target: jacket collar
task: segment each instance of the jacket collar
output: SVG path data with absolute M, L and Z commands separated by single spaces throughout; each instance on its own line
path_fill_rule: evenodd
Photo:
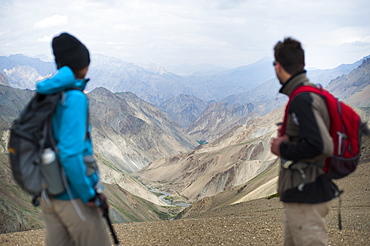
M 285 82 L 279 91 L 279 92 L 288 96 L 294 91 L 294 89 L 303 84 L 309 84 L 309 81 L 306 75 L 306 71 L 302 71 L 294 75 Z

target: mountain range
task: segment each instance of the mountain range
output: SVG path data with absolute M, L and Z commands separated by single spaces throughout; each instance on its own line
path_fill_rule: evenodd
M 203 113 L 206 107 L 211 106 L 206 111 L 210 112 L 215 105 L 209 106 L 213 102 L 220 102 L 228 104 L 217 108 L 229 111 L 240 111 L 242 107 L 250 109 L 243 111 L 247 114 L 239 117 L 249 117 L 251 107 L 254 114 L 261 116 L 282 105 L 286 100 L 285 96 L 277 94 L 280 86 L 275 76 L 271 64 L 270 58 L 263 58 L 255 63 L 233 69 L 218 71 L 212 74 L 197 76 L 181 76 L 166 71 L 166 69 L 153 64 L 147 65 L 138 65 L 102 55 L 93 55 L 88 75 L 91 79 L 87 87 L 87 92 L 99 87 L 103 87 L 113 92 L 132 92 L 141 99 L 156 106 L 173 121 L 183 128 L 189 128 L 188 132 L 197 132 L 194 138 L 211 140 L 230 129 L 228 126 L 222 127 L 220 134 L 206 133 L 202 134 L 192 123 Z M 37 58 L 32 58 L 21 55 L 13 55 L 6 57 L 0 57 L 0 70 L 7 79 L 12 87 L 19 88 L 34 89 L 37 81 L 52 75 L 55 70 L 54 62 L 44 62 Z M 341 76 L 346 75 L 361 64 L 366 57 L 352 64 L 344 64 L 332 69 L 321 70 L 312 68 L 307 71 L 308 77 L 314 82 L 326 86 L 331 80 Z M 198 120 L 203 124 L 207 121 L 212 123 L 212 119 L 204 118 L 213 114 L 202 114 L 203 120 Z M 180 98 L 186 98 L 187 102 Z M 222 114 L 230 114 L 226 112 Z
M 98 55 L 93 57 L 89 74 L 92 79 L 87 94 L 89 99 L 91 120 L 93 131 L 94 151 L 111 204 L 113 221 L 122 222 L 169 219 L 189 204 L 236 187 L 255 187 L 242 202 L 275 193 L 277 171 L 276 158 L 269 151 L 270 140 L 276 133 L 276 123 L 280 122 L 286 97 L 278 95 L 279 83 L 267 69 L 273 71 L 269 59 L 263 59 L 254 64 L 238 68 L 200 76 L 182 76 L 170 73 L 161 67 L 138 65 L 107 57 Z M 7 156 L 7 141 L 11 124 L 35 92 L 33 90 L 36 80 L 51 76 L 55 68 L 54 64 L 18 55 L 0 58 L 0 178 L 0 220 L 11 222 L 0 226 L 0 232 L 21 230 L 43 227 L 40 210 L 31 206 L 26 194 L 12 181 L 10 165 Z M 308 76 L 314 81 L 323 84 L 338 97 L 356 106 L 364 119 L 368 119 L 370 99 L 368 95 L 370 84 L 370 56 L 355 63 L 328 70 L 308 70 Z M 196 140 L 206 140 L 209 144 L 198 145 Z
M 276 192 L 277 174 L 276 156 L 271 155 L 269 148 L 271 140 L 276 134 L 276 123 L 281 122 L 283 113 L 285 107 L 279 107 L 260 117 L 251 118 L 243 124 L 237 125 L 227 132 L 206 145 L 201 145 L 192 151 L 156 161 L 134 174 L 138 178 L 149 187 L 154 187 L 158 189 L 165 189 L 176 195 L 175 199 L 181 200 L 185 198 L 192 203 L 235 187 L 243 187 L 243 184 L 249 183 L 253 188 L 237 203 L 272 195 Z M 364 59 L 360 66 L 354 69 L 347 75 L 342 75 L 329 82 L 327 87 L 334 95 L 348 103 L 353 103 L 353 106 L 365 122 L 370 120 L 369 111 L 370 99 L 368 91 L 370 87 L 370 59 Z M 262 177 L 264 183 L 258 183 Z M 206 129 L 212 126 L 207 126 Z

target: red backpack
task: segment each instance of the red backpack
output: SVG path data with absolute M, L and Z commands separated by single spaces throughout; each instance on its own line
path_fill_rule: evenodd
M 323 170 L 331 179 L 339 179 L 344 177 L 355 171 L 359 161 L 361 146 L 361 135 L 362 131 L 361 124 L 361 118 L 351 107 L 335 98 L 331 93 L 321 87 L 317 88 L 309 85 L 302 85 L 295 89 L 290 96 L 285 111 L 284 120 L 282 128 L 282 131 L 285 132 L 286 124 L 288 115 L 288 111 L 290 103 L 295 96 L 301 93 L 308 92 L 312 92 L 321 95 L 325 100 L 330 117 L 330 133 L 333 143 L 333 155 L 327 159 Z

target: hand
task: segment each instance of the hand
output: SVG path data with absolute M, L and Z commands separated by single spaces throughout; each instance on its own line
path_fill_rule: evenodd
M 108 209 L 109 209 L 109 204 L 106 196 L 102 193 L 97 193 L 96 196 L 91 199 L 90 200 L 86 205 L 90 207 L 96 207 L 101 208 L 103 212 Z
M 289 141 L 289 137 L 286 135 L 281 136 L 276 138 L 273 138 L 271 143 L 271 147 L 270 149 L 272 153 L 278 156 L 281 156 L 280 151 L 280 147 L 281 143 L 285 141 Z

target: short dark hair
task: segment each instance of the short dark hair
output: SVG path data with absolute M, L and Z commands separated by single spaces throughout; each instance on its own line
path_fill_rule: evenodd
M 285 38 L 283 42 L 280 41 L 275 45 L 274 50 L 274 56 L 275 60 L 281 64 L 285 71 L 292 75 L 296 74 L 300 72 L 304 71 L 305 61 L 304 55 L 304 51 L 300 42 L 292 38 L 288 37 L 289 38 Z

